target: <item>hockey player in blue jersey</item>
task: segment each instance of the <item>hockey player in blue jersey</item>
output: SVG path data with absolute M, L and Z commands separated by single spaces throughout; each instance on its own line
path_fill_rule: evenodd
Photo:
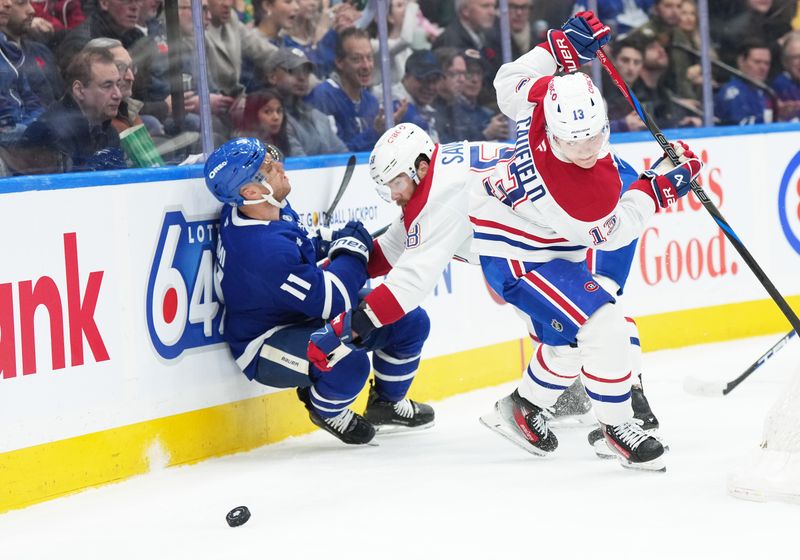
M 370 235 L 360 222 L 350 222 L 337 231 L 309 236 L 286 199 L 292 187 L 284 171 L 280 151 L 255 139 L 241 138 L 225 143 L 210 155 L 204 168 L 207 187 L 224 206 L 221 211 L 215 275 L 222 291 L 225 307 L 224 336 L 239 367 L 249 379 L 276 388 L 296 387 L 313 423 L 349 444 L 365 444 L 375 436 L 375 427 L 349 408 L 365 384 L 371 369 L 367 351 L 375 351 L 374 366 L 402 382 L 390 385 L 383 392 L 417 412 L 417 425 L 433 424 L 433 409 L 404 398 L 417 367 L 422 346 L 429 332 L 429 322 L 425 311 L 419 308 L 404 321 L 376 331 L 327 372 L 307 362 L 306 353 L 310 337 L 325 321 L 358 304 L 359 291 L 367 278 L 366 267 L 373 243 Z M 326 269 L 318 267 L 316 263 L 327 257 L 331 263 Z

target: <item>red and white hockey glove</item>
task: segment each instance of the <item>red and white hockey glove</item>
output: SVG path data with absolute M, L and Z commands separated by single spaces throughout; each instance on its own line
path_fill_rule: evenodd
M 351 322 L 352 312 L 346 311 L 338 315 L 323 327 L 313 332 L 310 337 L 307 350 L 307 358 L 319 369 L 325 372 L 329 371 L 341 360 L 357 348 L 353 343 Z
M 547 38 L 551 52 L 561 72 L 572 72 L 576 70 L 582 65 L 593 60 L 596 56 L 597 51 L 610 40 L 610 28 L 600 22 L 592 11 L 585 11 L 577 13 L 572 17 L 559 29 L 552 29 L 548 31 Z
M 667 208 L 676 202 L 678 198 L 685 196 L 691 188 L 691 182 L 697 178 L 703 166 L 702 162 L 682 141 L 677 144 L 671 144 L 678 154 L 680 162 L 676 167 L 663 157 L 656 162 L 652 169 L 645 171 L 631 188 L 647 193 L 654 201 L 658 208 Z

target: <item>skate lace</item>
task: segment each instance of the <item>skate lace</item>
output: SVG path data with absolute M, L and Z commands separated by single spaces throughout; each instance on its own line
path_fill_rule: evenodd
M 324 418 L 324 422 L 339 433 L 344 433 L 349 425 L 354 414 L 352 410 L 346 409 L 336 416 L 328 418 Z
M 627 423 L 612 427 L 615 434 L 621 442 L 628 446 L 631 450 L 635 450 L 641 443 L 650 437 L 639 425 L 633 422 L 627 422 Z
M 546 419 L 541 412 L 534 415 L 530 421 L 534 429 L 540 434 L 542 438 L 547 438 L 549 431 L 548 424 Z
M 404 399 L 393 404 L 394 411 L 399 415 L 405 418 L 412 418 L 414 415 L 414 407 L 409 399 Z

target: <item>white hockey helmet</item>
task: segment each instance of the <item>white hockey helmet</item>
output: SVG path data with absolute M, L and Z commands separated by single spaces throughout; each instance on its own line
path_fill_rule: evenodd
M 548 85 L 543 104 L 548 139 L 556 154 L 560 156 L 556 139 L 573 142 L 598 137 L 602 138 L 600 151 L 605 150 L 610 130 L 605 102 L 599 90 L 588 75 L 580 72 L 554 77 Z
M 415 163 L 420 155 L 425 155 L 430 159 L 434 151 L 434 144 L 429 135 L 419 127 L 411 123 L 401 123 L 384 132 L 377 142 L 371 153 L 369 161 L 370 174 L 375 184 L 377 192 L 385 200 L 391 203 L 391 192 L 388 186 L 389 182 L 402 173 L 406 173 L 415 183 L 419 183 Z

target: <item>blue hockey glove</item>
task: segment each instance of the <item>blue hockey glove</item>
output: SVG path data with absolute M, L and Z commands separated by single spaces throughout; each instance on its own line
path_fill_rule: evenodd
M 596 52 L 610 40 L 610 28 L 599 21 L 592 11 L 585 11 L 577 13 L 566 22 L 560 30 L 552 29 L 548 31 L 547 38 L 551 52 L 561 72 L 572 72 L 576 70 L 582 65 L 593 60 L 596 56 Z
M 333 232 L 328 257 L 332 260 L 341 254 L 349 254 L 358 258 L 365 264 L 368 262 L 370 254 L 373 248 L 373 241 L 371 236 L 361 222 L 355 221 L 350 221 L 342 228 Z
M 680 142 L 679 146 L 672 145 L 676 148 L 676 154 L 680 149 L 679 158 L 681 163 L 676 166 L 658 160 L 653 168 L 644 172 L 639 180 L 630 187 L 642 191 L 652 197 L 658 208 L 667 208 L 676 202 L 678 198 L 685 196 L 691 189 L 691 182 L 697 178 L 703 166 L 702 161 L 684 144 Z M 669 169 L 663 173 L 656 173 L 660 170 Z
M 318 369 L 324 372 L 329 371 L 342 359 L 357 347 L 353 343 L 351 322 L 352 312 L 347 311 L 338 315 L 329 323 L 312 333 L 308 344 L 307 357 Z

